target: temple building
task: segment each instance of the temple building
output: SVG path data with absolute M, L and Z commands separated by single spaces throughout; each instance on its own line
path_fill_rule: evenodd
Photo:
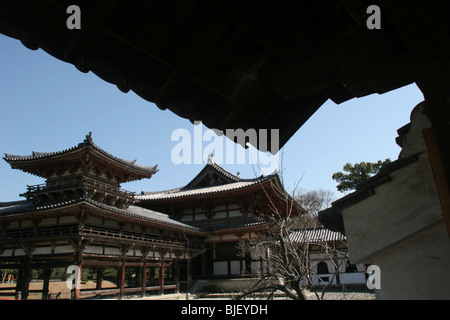
M 286 214 L 295 215 L 301 214 L 303 210 L 284 190 L 277 173 L 252 179 L 243 179 L 225 170 L 209 158 L 208 163 L 186 186 L 161 192 L 143 192 L 135 198 L 139 200 L 140 206 L 170 215 L 191 226 L 204 230 L 208 234 L 204 241 L 206 253 L 197 257 L 198 263 L 194 263 L 194 276 L 201 278 L 214 278 L 226 276 L 245 275 L 257 273 L 264 267 L 261 257 L 239 254 L 238 247 L 239 242 L 258 236 L 259 232 L 267 230 L 270 224 L 270 218 L 284 218 Z
M 122 189 L 121 183 L 150 178 L 158 171 L 156 166 L 142 166 L 133 161 L 120 159 L 108 153 L 95 144 L 90 132 L 84 141 L 76 146 L 62 151 L 47 153 L 33 151 L 31 155 L 19 156 L 5 153 L 4 159 L 11 167 L 46 179 L 44 184 L 27 187 L 27 191 L 21 195 L 27 200 L 0 203 L 0 267 L 19 270 L 16 291 L 21 293 L 22 300 L 28 298 L 32 269 L 44 269 L 43 299 L 47 298 L 50 278 L 50 272 L 52 268 L 73 266 L 77 269 L 75 283 L 79 283 L 82 268 L 97 268 L 97 286 L 95 290 L 81 290 L 78 284 L 72 291 L 72 298 L 77 299 L 91 295 L 118 294 L 121 299 L 128 293 L 137 293 L 144 297 L 149 291 L 164 293 L 170 290 L 179 292 L 181 283 L 185 283 L 187 291 L 193 280 L 223 277 L 241 277 L 257 273 L 263 266 L 262 258 L 249 255 L 239 255 L 237 243 L 258 235 L 270 227 L 270 219 L 281 218 L 288 214 L 300 214 L 304 211 L 285 192 L 277 174 L 250 179 L 243 179 L 228 172 L 210 160 L 200 173 L 184 187 L 162 192 L 136 194 Z M 118 268 L 117 289 L 102 289 L 102 276 L 104 268 Z M 125 268 L 136 268 L 136 286 L 132 287 L 126 285 Z M 158 285 L 149 284 L 149 278 L 158 278 Z M 295 204 L 287 211 L 286 201 Z

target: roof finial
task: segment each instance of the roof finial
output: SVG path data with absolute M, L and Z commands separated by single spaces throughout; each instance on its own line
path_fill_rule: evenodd
M 91 143 L 93 142 L 92 137 L 92 132 L 90 132 L 86 135 L 86 139 L 84 141 L 87 143 Z
M 207 163 L 210 164 L 214 164 L 213 156 L 215 155 L 212 153 L 211 153 L 208 155 L 208 159 Z

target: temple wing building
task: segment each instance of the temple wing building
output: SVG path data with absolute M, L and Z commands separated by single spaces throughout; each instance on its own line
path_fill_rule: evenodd
M 139 201 L 140 206 L 168 214 L 193 227 L 198 228 L 209 234 L 204 241 L 206 253 L 198 258 L 203 260 L 194 264 L 194 276 L 200 277 L 241 276 L 259 272 L 262 267 L 261 257 L 241 254 L 238 250 L 238 243 L 256 237 L 271 226 L 271 220 L 283 218 L 287 215 L 296 215 L 303 214 L 303 210 L 284 190 L 278 174 L 263 176 L 252 179 L 243 179 L 225 170 L 210 158 L 206 165 L 186 186 L 161 192 L 144 192 L 136 197 Z
M 127 293 L 139 293 L 143 296 L 149 291 L 157 291 L 161 294 L 168 290 L 180 291 L 180 282 L 187 283 L 187 290 L 194 279 L 204 278 L 244 276 L 257 272 L 262 267 L 260 257 L 239 254 L 237 243 L 256 236 L 270 228 L 270 219 L 278 219 L 288 215 L 297 215 L 304 212 L 285 192 L 277 174 L 250 179 L 243 179 L 228 172 L 210 160 L 200 173 L 184 187 L 162 192 L 137 194 L 122 189 L 120 184 L 131 181 L 150 178 L 158 171 L 156 166 L 142 166 L 133 161 L 124 160 L 109 154 L 94 143 L 90 132 L 84 141 L 76 146 L 62 151 L 48 153 L 33 151 L 31 155 L 21 156 L 6 154 L 4 159 L 11 167 L 46 179 L 44 184 L 27 187 L 27 191 L 21 195 L 27 200 L 0 203 L 0 265 L 4 268 L 19 270 L 16 291 L 20 291 L 23 299 L 28 298 L 32 269 L 45 269 L 43 299 L 47 296 L 51 268 L 74 266 L 79 276 L 83 267 L 97 268 L 97 290 L 82 290 L 78 284 L 72 291 L 72 299 L 91 295 L 118 294 L 121 299 Z M 103 268 L 119 268 L 117 288 L 104 290 L 101 286 Z M 136 268 L 136 287 L 125 286 L 125 268 Z M 148 285 L 148 277 L 159 279 L 157 286 Z M 288 202 L 292 204 L 289 211 L 285 209 Z

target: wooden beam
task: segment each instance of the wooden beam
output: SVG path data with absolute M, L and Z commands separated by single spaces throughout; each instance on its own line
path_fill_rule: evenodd
M 79 300 L 81 287 L 81 277 L 82 267 L 81 263 L 79 264 L 77 264 L 78 269 L 76 273 L 75 274 L 75 280 L 74 278 L 75 283 L 75 287 L 76 288 L 72 289 L 72 299 L 75 300 Z
M 176 285 L 175 293 L 179 293 L 180 291 L 180 268 L 179 259 L 179 255 L 176 256 L 175 265 L 175 272 L 174 276 Z
M 230 24 L 230 20 L 225 18 L 214 20 L 213 24 L 206 28 L 205 32 L 200 35 L 192 46 L 182 57 L 173 70 L 170 76 L 162 86 L 156 95 L 156 105 L 162 109 L 165 109 L 165 106 L 172 92 L 178 88 L 189 76 L 192 71 L 205 53 L 209 52 L 213 48 Z
M 441 159 L 437 142 L 432 128 L 424 130 L 424 136 L 429 158 L 435 181 L 442 210 L 443 211 L 444 219 L 447 229 L 449 238 L 450 240 L 450 190 L 449 185 L 445 177 L 445 167 Z
M 146 292 L 145 287 L 146 289 L 147 279 L 147 262 L 145 258 L 144 257 L 143 262 L 141 268 L 141 288 L 142 286 L 141 293 L 141 297 L 144 297 Z
M 121 259 L 121 265 L 119 269 L 118 279 L 119 295 L 119 299 L 123 299 L 124 298 L 125 290 L 124 292 L 125 286 L 125 280 L 126 260 L 126 255 L 128 251 L 128 247 L 124 247 L 120 249 L 122 254 Z
M 46 300 L 48 299 L 49 287 L 50 277 L 52 269 L 48 266 L 44 268 L 44 276 L 42 294 L 42 300 Z
M 104 268 L 102 267 L 98 267 L 97 270 L 96 287 L 97 291 L 98 290 L 102 289 L 103 276 L 104 272 Z
M 63 52 L 63 58 L 73 63 L 80 70 L 86 71 L 83 66 L 79 64 L 88 51 L 90 47 L 94 42 L 101 27 L 107 19 L 119 0 L 96 0 L 84 16 L 84 11 L 81 13 L 83 14 L 82 21 L 82 28 L 76 31 L 71 41 Z
M 29 284 L 31 280 L 32 274 L 32 268 L 31 264 L 32 260 L 31 255 L 26 255 L 23 259 L 20 266 L 18 273 L 18 279 L 16 283 L 16 292 L 20 291 L 22 300 L 26 300 L 28 299 L 29 291 Z
M 450 66 L 443 64 L 432 70 L 428 70 L 427 74 L 423 75 L 421 79 L 416 82 L 423 93 L 425 98 L 425 112 L 430 120 L 433 130 L 424 132 L 425 139 L 429 156 L 442 209 L 448 232 L 450 239 L 450 143 L 450 75 L 448 72 Z

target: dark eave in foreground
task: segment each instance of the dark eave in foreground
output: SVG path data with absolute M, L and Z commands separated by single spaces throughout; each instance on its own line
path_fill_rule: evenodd
M 133 91 L 141 97 L 192 122 L 200 120 L 208 127 L 224 131 L 228 129 L 279 129 L 279 148 L 283 146 L 294 133 L 306 122 L 328 98 L 338 104 L 350 99 L 376 93 L 381 94 L 415 82 L 430 70 L 450 69 L 450 2 L 443 0 L 410 1 L 402 0 L 391 1 L 301 0 L 258 1 L 198 0 L 81 0 L 69 2 L 62 0 L 16 1 L 0 1 L 0 32 L 21 41 L 30 50 L 42 49 L 58 59 L 72 64 L 82 72 L 93 72 L 102 79 L 117 86 L 123 92 Z M 82 14 L 81 30 L 69 30 L 66 24 L 69 14 L 65 11 L 70 4 L 79 5 Z M 369 30 L 366 23 L 369 17 L 367 10 L 373 3 L 381 8 L 381 29 Z

